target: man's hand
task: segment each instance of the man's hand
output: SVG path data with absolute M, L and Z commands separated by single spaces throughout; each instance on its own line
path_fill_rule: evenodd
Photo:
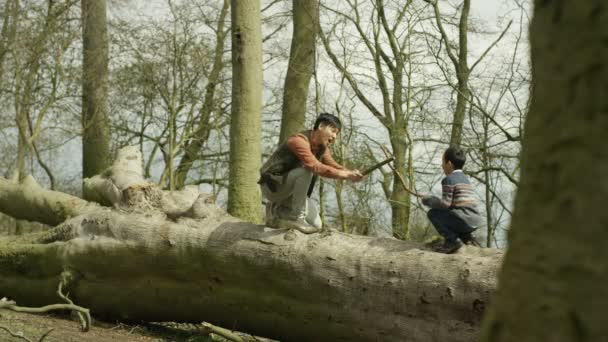
M 348 179 L 354 182 L 358 182 L 363 178 L 363 174 L 358 170 L 345 170 L 345 176 L 344 178 Z

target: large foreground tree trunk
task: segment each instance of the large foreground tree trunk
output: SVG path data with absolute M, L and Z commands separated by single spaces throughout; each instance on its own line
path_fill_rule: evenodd
M 55 293 L 62 272 L 71 272 L 73 280 L 67 287 L 73 300 L 78 304 L 89 308 L 94 316 L 128 320 L 209 322 L 226 327 L 287 341 L 471 341 L 476 339 L 482 313 L 495 284 L 495 275 L 502 254 L 492 249 L 465 248 L 462 253 L 454 255 L 432 253 L 415 244 L 396 240 L 349 235 L 336 232 L 308 235 L 286 230 L 268 228 L 239 220 L 208 203 L 204 195 L 193 196 L 193 190 L 177 193 L 166 192 L 144 182 L 137 170 L 137 149 L 122 151 L 109 173 L 85 183 L 91 193 L 119 196 L 105 200 L 116 208 L 103 207 L 68 195 L 42 189 L 33 182 L 18 184 L 0 179 L 0 211 L 19 218 L 29 218 L 53 224 L 66 221 L 49 231 L 9 238 L 0 238 L 0 295 L 16 300 L 20 305 L 41 305 L 56 302 Z M 114 191 L 108 191 L 108 182 L 112 182 Z
M 605 143 L 608 126 L 608 21 L 608 9 L 604 0 L 572 1 L 534 1 L 534 16 L 530 29 L 533 87 L 531 105 L 523 141 L 521 177 L 509 238 L 509 246 L 495 302 L 484 324 L 483 341 L 606 341 L 608 336 L 606 317 L 608 312 L 608 250 L 605 245 L 608 234 L 608 212 L 605 204 L 608 197 L 608 154 Z

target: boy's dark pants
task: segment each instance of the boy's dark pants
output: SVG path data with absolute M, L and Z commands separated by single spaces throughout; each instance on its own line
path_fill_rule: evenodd
M 439 234 L 444 237 L 447 243 L 454 243 L 461 236 L 465 234 L 470 233 L 475 230 L 452 211 L 447 209 L 431 209 L 426 213 L 429 219 Z

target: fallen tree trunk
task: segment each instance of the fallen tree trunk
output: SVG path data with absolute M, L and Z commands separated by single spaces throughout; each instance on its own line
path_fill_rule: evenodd
M 0 297 L 6 296 L 24 305 L 44 305 L 57 301 L 55 290 L 63 272 L 70 272 L 73 280 L 66 286 L 74 302 L 90 309 L 93 316 L 124 320 L 208 322 L 229 328 L 287 341 L 475 341 L 483 311 L 495 284 L 501 253 L 490 249 L 465 248 L 460 254 L 448 255 L 429 252 L 419 245 L 391 239 L 375 238 L 336 233 L 304 235 L 298 232 L 268 228 L 237 220 L 202 200 L 205 196 L 199 196 L 186 216 L 172 219 L 161 210 L 138 210 L 112 209 L 75 202 L 84 210 L 48 232 L 0 239 Z M 6 206 L 0 195 L 0 210 L 10 215 L 15 206 Z M 55 193 L 40 189 L 38 194 L 58 198 Z M 18 197 L 18 186 L 11 185 L 12 196 Z M 63 200 L 74 203 L 75 199 L 64 194 Z M 8 183 L 0 182 L 0 194 Z M 65 203 L 54 203 L 65 208 Z M 24 197 L 21 204 L 28 205 Z

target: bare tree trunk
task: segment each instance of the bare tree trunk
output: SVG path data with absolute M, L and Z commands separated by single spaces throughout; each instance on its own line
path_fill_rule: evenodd
M 588 0 L 573 2 L 559 2 L 535 1 L 533 20 L 530 27 L 533 90 L 530 110 L 527 119 L 523 143 L 521 177 L 509 238 L 509 248 L 501 274 L 500 286 L 484 324 L 482 341 L 602 341 L 608 336 L 608 326 L 605 318 L 608 312 L 608 250 L 606 246 L 608 219 L 605 203 L 608 193 L 605 178 L 608 171 L 608 153 L 605 147 L 605 134 L 608 130 L 608 69 L 605 39 L 608 35 L 608 9 L 601 0 Z
M 464 0 L 463 3 L 459 26 L 459 44 L 458 65 L 455 64 L 457 75 L 458 84 L 457 87 L 457 98 L 456 109 L 453 116 L 452 129 L 450 139 L 450 146 L 460 146 L 462 142 L 462 136 L 467 104 L 470 95 L 469 92 L 468 81 L 470 72 L 467 61 L 468 49 L 467 37 L 468 33 L 468 18 L 470 10 L 470 0 Z
M 110 139 L 107 96 L 108 92 L 108 42 L 106 12 L 106 0 L 81 0 L 83 28 L 83 111 L 82 115 L 83 133 L 83 178 L 91 177 L 102 172 L 111 164 L 110 145 Z
M 107 180 L 123 194 L 113 209 L 105 208 L 59 192 L 44 190 L 32 181 L 20 184 L 0 179 L 0 211 L 18 217 L 54 224 L 66 220 L 50 231 L 0 239 L 0 294 L 28 306 L 48 304 L 55 301 L 55 291 L 61 273 L 67 270 L 74 276 L 74 281 L 66 287 L 75 303 L 90 308 L 93 316 L 127 320 L 208 322 L 282 340 L 317 341 L 470 341 L 475 339 L 484 308 L 495 285 L 496 272 L 501 259 L 501 251 L 465 247 L 455 255 L 433 253 L 418 244 L 391 239 L 358 236 L 331 231 L 325 234 L 308 235 L 281 229 L 272 229 L 239 220 L 208 204 L 203 193 L 171 202 L 180 213 L 169 218 L 167 200 L 174 194 L 141 182 L 142 167 L 135 148 L 121 152 Z
M 17 153 L 17 161 L 16 170 L 20 181 L 24 179 L 29 174 L 26 163 L 31 150 L 29 143 L 29 137 L 28 120 L 27 115 L 24 109 L 19 106 L 16 111 L 16 117 L 17 127 L 19 131 Z
M 307 102 L 310 81 L 313 73 L 315 60 L 316 48 L 316 36 L 319 20 L 319 0 L 292 0 L 293 12 L 293 32 L 288 69 L 286 75 L 283 98 L 282 116 L 280 137 L 280 141 L 284 141 L 291 135 L 303 129 L 305 125 Z
M 408 237 L 411 202 L 411 197 L 409 193 L 405 191 L 401 183 L 397 181 L 397 172 L 402 176 L 406 174 L 406 159 L 405 161 L 407 147 L 405 141 L 405 133 L 402 135 L 396 133 L 392 135 L 391 140 L 392 148 L 394 152 L 395 159 L 394 163 L 395 167 L 395 171 L 393 177 L 393 181 L 390 201 L 392 216 L 392 222 L 391 220 L 393 236 L 406 240 Z
M 7 54 L 11 49 L 15 40 L 17 24 L 19 17 L 19 10 L 20 8 L 18 0 L 6 0 L 4 7 L 4 11 L 2 27 L 0 31 L 0 86 L 3 79 L 4 71 L 4 62 Z
M 468 50 L 468 18 L 470 10 L 470 0 L 463 0 L 459 26 L 459 40 L 458 44 L 459 50 L 457 56 L 451 47 L 451 43 L 446 32 L 443 27 L 437 0 L 431 0 L 433 6 L 437 25 L 441 33 L 442 39 L 445 43 L 446 47 L 446 51 L 455 69 L 457 76 L 457 84 L 456 88 L 457 94 L 457 101 L 452 122 L 452 129 L 450 137 L 450 146 L 461 146 L 463 130 L 466 108 L 470 94 L 468 83 L 471 70 L 469 68 L 467 60 Z
M 201 149 L 207 140 L 212 129 L 209 125 L 212 113 L 215 109 L 215 96 L 217 86 L 220 80 L 221 71 L 224 69 L 224 48 L 226 34 L 225 19 L 228 13 L 230 5 L 230 0 L 225 0 L 218 21 L 216 33 L 217 34 L 216 41 L 213 64 L 208 78 L 202 107 L 199 113 L 200 117 L 192 136 L 186 144 L 184 148 L 184 153 L 176 170 L 175 178 L 176 182 L 176 188 L 180 189 L 184 187 L 188 173 L 192 167 L 195 161 L 199 159 Z
M 261 162 L 261 109 L 263 76 L 262 71 L 262 50 L 260 0 L 232 0 L 232 63 L 233 69 L 232 100 L 232 113 L 230 129 L 230 162 L 228 198 L 228 211 L 234 216 L 254 222 L 261 222 L 261 195 L 257 184 Z

